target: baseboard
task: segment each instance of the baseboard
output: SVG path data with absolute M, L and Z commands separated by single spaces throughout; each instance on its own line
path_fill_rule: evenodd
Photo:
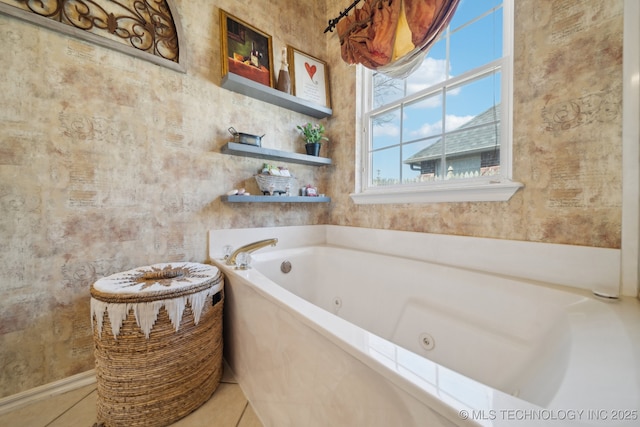
M 0 399 L 0 415 L 43 399 L 49 398 L 53 396 L 61 394 L 92 384 L 96 382 L 95 375 L 95 370 L 92 370 L 81 373 L 50 383 L 40 386 L 12 395 Z

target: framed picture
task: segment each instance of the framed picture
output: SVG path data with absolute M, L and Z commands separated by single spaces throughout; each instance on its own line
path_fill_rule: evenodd
M 267 34 L 220 9 L 221 30 L 222 76 L 232 73 L 270 87 L 274 87 L 273 68 L 272 38 Z
M 292 88 L 292 94 L 302 99 L 330 108 L 330 95 L 328 75 L 328 67 L 326 62 L 320 60 L 298 50 L 291 46 L 287 46 L 288 52 L 288 58 Z

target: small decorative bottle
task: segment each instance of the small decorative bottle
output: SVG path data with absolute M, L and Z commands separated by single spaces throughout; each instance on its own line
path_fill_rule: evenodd
M 279 74 L 277 85 L 277 89 L 288 94 L 292 93 L 291 92 L 291 84 L 290 77 L 288 69 L 288 64 L 286 54 L 286 48 L 282 48 L 282 55 L 281 68 Z
M 260 52 L 255 48 L 255 44 L 256 43 L 252 42 L 252 46 L 250 54 L 250 63 L 254 66 L 258 68 L 260 68 Z

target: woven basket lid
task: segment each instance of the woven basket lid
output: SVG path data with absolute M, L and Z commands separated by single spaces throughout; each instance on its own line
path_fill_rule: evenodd
M 222 275 L 216 266 L 184 262 L 182 263 L 165 263 L 142 267 L 108 276 L 95 282 L 91 287 L 91 318 L 95 319 L 99 335 L 102 336 L 102 326 L 105 312 L 109 313 L 109 319 L 114 336 L 117 338 L 124 320 L 132 309 L 138 325 L 148 339 L 151 331 L 158 317 L 159 310 L 163 307 L 167 310 L 169 317 L 177 332 L 186 306 L 189 304 L 194 316 L 194 324 L 198 324 L 207 297 L 217 294 L 223 287 Z
M 197 263 L 182 262 L 178 263 L 163 263 L 142 267 L 119 273 L 100 279 L 91 286 L 91 296 L 101 301 L 113 303 L 133 303 L 167 299 L 195 293 L 211 287 L 212 283 L 219 282 L 220 272 L 216 266 Z M 221 288 L 222 283 L 216 283 L 214 293 Z

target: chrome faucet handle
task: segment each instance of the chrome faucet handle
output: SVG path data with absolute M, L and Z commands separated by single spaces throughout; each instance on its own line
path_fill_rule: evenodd
M 249 269 L 252 267 L 250 266 L 251 260 L 251 255 L 247 252 L 240 252 L 236 257 L 236 269 L 245 270 Z
M 230 245 L 226 245 L 222 247 L 223 259 L 226 260 L 230 257 L 233 252 L 234 251 L 232 246 Z

